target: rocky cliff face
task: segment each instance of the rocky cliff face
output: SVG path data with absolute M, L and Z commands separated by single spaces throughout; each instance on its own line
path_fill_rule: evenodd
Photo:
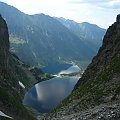
M 10 116 L 16 120 L 34 120 L 33 116 L 29 113 L 23 105 L 22 103 L 22 99 L 26 90 L 32 85 L 34 81 L 30 80 L 25 71 L 25 67 L 22 66 L 22 62 L 16 57 L 12 55 L 9 51 L 9 38 L 8 29 L 6 23 L 0 15 L 0 113 L 1 111 L 4 113 Z M 1 118 L 1 113 L 0 116 L 0 120 L 2 119 L 6 120 L 6 118 Z M 20 83 L 24 84 L 24 87 L 21 85 L 20 84 Z M 26 70 L 27 72 L 27 67 Z
M 117 57 L 119 57 L 120 49 L 119 44 L 120 46 L 120 15 L 118 15 L 115 23 L 111 26 L 110 26 L 105 35 L 103 40 L 103 44 L 101 48 L 99 50 L 97 56 L 94 57 L 91 64 L 88 67 L 82 78 L 78 83 L 77 86 L 83 82 L 80 81 L 84 81 L 91 77 L 96 76 L 97 73 L 103 70 L 106 66 L 110 66 L 109 63 L 110 65 L 110 61 L 111 61 Z M 118 65 L 118 69 L 119 71 L 119 67 Z
M 0 68 L 3 67 L 1 68 L 6 68 L 8 65 L 8 60 L 9 60 L 8 56 L 9 52 L 8 53 L 9 49 L 9 38 L 7 26 L 5 22 L 2 18 L 0 14 Z
M 108 120 L 116 120 L 120 118 L 120 15 L 118 15 L 117 18 L 116 22 L 111 26 L 109 28 L 106 33 L 103 40 L 103 44 L 101 48 L 99 50 L 97 56 L 94 57 L 91 64 L 88 67 L 82 77 L 77 84 L 72 94 L 65 100 L 61 103 L 59 107 L 54 110 L 49 116 L 47 119 L 57 119 L 68 120 L 73 119 L 78 120 L 97 120 L 95 119 L 103 120 L 101 119 Z

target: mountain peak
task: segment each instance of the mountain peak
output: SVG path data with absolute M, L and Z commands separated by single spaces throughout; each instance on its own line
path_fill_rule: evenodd
M 120 14 L 117 15 L 117 20 L 115 21 L 120 22 Z

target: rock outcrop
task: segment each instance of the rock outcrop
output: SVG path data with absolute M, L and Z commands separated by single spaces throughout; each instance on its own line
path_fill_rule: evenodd
M 99 50 L 97 55 L 93 58 L 92 62 L 88 67 L 84 73 L 82 77 L 78 82 L 74 90 L 71 95 L 62 102 L 53 112 L 48 115 L 47 120 L 61 120 L 59 119 L 66 120 L 97 120 L 116 120 L 120 119 L 120 15 L 118 15 L 117 18 L 116 22 L 111 26 L 109 28 L 106 33 L 103 40 L 103 44 L 101 48 Z
M 2 18 L 0 14 L 0 68 L 4 68 L 3 69 L 8 67 L 8 63 L 9 57 L 8 58 L 9 54 L 8 56 L 9 52 L 9 38 L 8 29 L 6 23 Z

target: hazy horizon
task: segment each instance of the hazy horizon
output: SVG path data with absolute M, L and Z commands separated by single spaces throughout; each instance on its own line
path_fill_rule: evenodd
M 26 1 L 20 0 L 2 0 L 0 1 L 6 3 L 15 7 L 21 11 L 25 13 L 30 15 L 44 13 L 42 14 L 48 15 L 52 17 L 64 17 L 62 18 L 73 20 L 79 23 L 84 22 L 89 22 L 89 23 L 98 25 L 98 26 L 106 29 L 107 28 L 114 22 L 115 22 L 116 17 L 120 12 L 120 0 L 96 0 L 98 1 L 90 0 L 54 0 L 48 1 L 50 0 L 44 0 L 46 1 L 39 0 L 36 2 L 33 0 L 24 0 Z

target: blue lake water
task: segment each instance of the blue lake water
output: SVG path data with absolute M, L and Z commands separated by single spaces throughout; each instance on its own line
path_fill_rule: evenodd
M 73 65 L 68 68 L 68 69 L 60 71 L 58 74 L 71 74 L 69 73 L 79 72 L 81 70 L 77 65 Z
M 66 98 L 72 91 L 74 89 L 75 84 L 77 83 L 77 81 L 80 79 L 78 77 L 56 77 L 46 81 L 44 81 L 37 84 L 31 88 L 26 94 L 25 96 L 23 102 L 25 105 L 32 107 L 33 109 L 37 110 L 38 112 L 41 112 L 41 113 L 47 113 L 47 112 L 50 112 L 53 108 L 55 108 L 63 99 Z M 59 72 L 64 72 L 64 73 L 69 71 L 69 72 L 71 72 L 71 70 L 72 70 L 72 72 L 75 72 L 81 69 L 78 69 L 78 67 L 74 66 L 72 68 L 71 67 L 68 68 L 68 71 L 67 70 L 59 71 Z M 74 70 L 71 69 L 73 68 Z
M 23 103 L 26 105 L 31 107 L 42 113 L 48 112 L 50 111 L 59 104 L 61 100 L 62 100 L 70 94 L 73 89 L 79 78 L 77 77 L 64 77 L 62 78 L 54 78 L 50 80 L 44 81 L 37 84 L 25 95 Z
M 65 70 L 74 65 L 70 64 L 66 64 L 66 63 L 61 64 L 63 63 L 59 64 L 51 64 L 45 67 L 41 68 L 43 72 L 45 72 L 51 74 L 56 74 L 63 70 Z

